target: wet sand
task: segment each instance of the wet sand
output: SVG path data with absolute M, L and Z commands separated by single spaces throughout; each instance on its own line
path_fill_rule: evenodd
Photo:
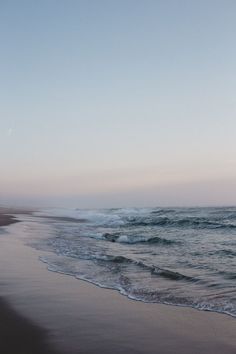
M 0 299 L 0 315 L 1 319 L 0 324 L 0 353 L 5 354 L 56 354 L 56 351 L 53 350 L 49 344 L 47 338 L 47 332 L 43 329 L 35 324 L 31 321 L 24 317 L 20 315 L 13 309 L 9 305 L 4 299 Z
M 22 315 L 19 314 L 16 310 L 9 306 L 9 304 L 6 300 L 1 297 L 1 290 L 0 293 L 0 319 L 1 317 L 0 326 L 0 353 L 9 354 L 31 354 L 58 354 L 53 350 L 48 342 L 48 337 L 47 331 L 42 328 L 31 321 Z M 14 210 L 0 208 L 0 226 L 6 226 L 15 223 L 19 221 L 13 216 L 4 214 L 4 212 L 11 212 Z M 3 284 L 0 283 L 0 289 Z
M 7 226 L 13 223 L 18 222 L 18 220 L 17 220 L 12 216 L 10 215 L 0 214 L 0 227 L 3 226 Z
M 27 210 L 24 208 L 19 208 L 3 207 L 0 206 L 0 227 L 3 226 L 7 226 L 14 223 L 19 222 L 19 220 L 13 215 L 24 214 L 28 214 L 28 215 L 32 212 L 31 210 Z
M 236 350 L 236 319 L 226 315 L 179 307 L 155 304 L 147 304 L 130 300 L 115 291 L 100 288 L 88 283 L 69 276 L 48 271 L 45 264 L 39 261 L 38 257 L 44 253 L 25 245 L 24 229 L 28 223 L 23 222 L 7 227 L 8 234 L 0 236 L 0 294 L 6 298 L 18 315 L 28 319 L 30 327 L 39 329 L 39 344 L 35 341 L 38 351 L 25 349 L 24 354 L 40 353 L 40 345 L 48 341 L 52 347 L 64 354 L 90 353 L 115 354 L 121 353 L 164 354 L 234 354 Z M 23 324 L 17 320 L 10 320 L 8 325 L 9 335 L 14 342 L 18 331 L 13 330 L 13 323 Z M 2 350 L 3 353 L 22 353 L 13 349 L 13 351 Z M 29 328 L 29 337 L 22 340 L 26 344 L 31 336 Z M 51 353 L 49 348 L 43 351 L 44 354 Z

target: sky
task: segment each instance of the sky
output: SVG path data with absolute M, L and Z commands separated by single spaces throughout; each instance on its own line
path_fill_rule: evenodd
M 0 203 L 94 207 L 220 205 L 236 205 L 236 49 L 235 44 L 236 22 L 236 0 L 44 0 L 0 1 Z

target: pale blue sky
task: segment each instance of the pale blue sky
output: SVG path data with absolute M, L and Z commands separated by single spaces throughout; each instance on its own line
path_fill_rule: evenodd
M 80 206 L 181 205 L 236 204 L 236 49 L 235 45 L 236 25 L 236 0 L 161 0 L 73 0 L 11 1 L 0 1 L 0 46 L 1 50 L 0 69 L 0 146 L 1 152 L 0 197 L 3 202 L 46 203 L 71 204 Z

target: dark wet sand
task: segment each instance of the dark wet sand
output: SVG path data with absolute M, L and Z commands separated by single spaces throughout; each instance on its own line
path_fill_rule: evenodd
M 12 215 L 23 214 L 31 214 L 32 210 L 27 210 L 24 208 L 19 208 L 3 207 L 0 206 L 0 227 L 3 226 L 7 226 L 11 224 L 19 222 L 19 220 L 14 216 Z
M 47 331 L 41 328 L 26 318 L 20 315 L 13 309 L 9 305 L 4 299 L 0 299 L 0 319 L 1 317 L 0 326 L 0 353 L 3 354 L 57 354 L 51 347 L 48 342 L 47 335 Z
M 9 215 L 0 214 L 0 227 L 3 226 L 7 226 L 13 223 L 15 223 L 19 221 L 17 220 L 13 217 L 14 216 Z
M 8 234 L 0 236 L 0 293 L 17 312 L 13 312 L 5 303 L 0 313 L 7 317 L 8 321 L 1 321 L 0 333 L 5 333 L 1 342 L 4 346 L 0 352 L 6 354 L 49 354 L 54 353 L 48 346 L 48 342 L 54 348 L 64 354 L 136 354 L 236 354 L 236 319 L 225 315 L 186 308 L 155 304 L 147 304 L 130 300 L 115 291 L 99 288 L 86 282 L 61 274 L 50 272 L 46 269 L 46 265 L 37 259 L 43 253 L 24 245 L 24 234 L 27 223 L 23 222 L 7 227 Z M 18 328 L 22 329 L 22 333 L 19 337 Z M 21 347 L 17 343 L 20 337 Z M 35 344 L 35 349 L 29 346 Z M 18 348 L 23 348 L 21 352 Z

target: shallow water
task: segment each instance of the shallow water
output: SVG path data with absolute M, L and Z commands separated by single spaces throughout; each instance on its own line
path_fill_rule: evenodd
M 30 236 L 28 242 L 31 246 L 43 251 L 50 251 L 46 257 L 42 252 L 41 260 L 48 264 L 49 270 L 75 276 L 101 286 L 118 290 L 123 294 L 137 300 L 194 307 L 200 309 L 221 312 L 236 316 L 236 208 L 146 208 L 91 210 L 69 209 L 46 209 L 36 213 L 30 222 L 26 223 L 26 230 Z

